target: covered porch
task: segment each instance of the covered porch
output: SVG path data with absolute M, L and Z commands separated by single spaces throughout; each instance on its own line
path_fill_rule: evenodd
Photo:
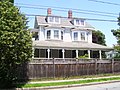
M 106 46 L 104 46 L 92 43 L 80 42 L 64 42 L 60 41 L 62 42 L 54 41 L 34 41 L 33 46 L 33 52 L 34 50 L 33 58 L 48 58 L 46 59 L 55 58 L 63 58 L 61 59 L 70 58 L 84 58 L 85 54 L 86 56 L 85 58 L 91 59 L 92 58 L 97 58 L 101 59 L 106 57 L 102 55 L 104 54 L 103 53 L 107 52 L 105 51 L 110 51 L 114 49 Z

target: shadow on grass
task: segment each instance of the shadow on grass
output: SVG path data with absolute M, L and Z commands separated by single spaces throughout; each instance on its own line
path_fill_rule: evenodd
M 20 65 L 18 65 L 17 70 L 17 79 L 15 83 L 14 84 L 15 88 L 21 88 L 29 81 L 28 70 L 28 62 L 27 62 L 25 63 L 24 63 Z
M 5 68 L 0 68 L 0 90 L 3 90 L 1 89 L 6 90 L 17 90 L 13 88 L 18 88 L 23 87 L 28 81 L 28 76 L 27 71 L 28 73 L 28 67 L 27 69 L 28 65 L 28 62 L 25 62 L 25 63 L 17 65 L 13 65 L 13 67 L 11 64 L 11 66 L 4 69 Z M 19 83 L 19 87 L 18 86 Z M 23 84 L 20 84 L 21 83 Z

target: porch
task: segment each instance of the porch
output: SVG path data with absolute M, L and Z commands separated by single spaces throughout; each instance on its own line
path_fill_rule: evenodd
M 92 58 L 98 58 L 100 59 L 105 58 L 105 52 L 113 51 L 114 49 L 110 47 L 105 46 L 93 43 L 83 42 L 69 42 L 57 41 L 53 41 L 49 40 L 51 41 L 34 41 L 33 44 L 33 58 L 48 58 L 46 59 L 55 58 L 63 58 L 61 59 L 68 58 L 83 58 L 81 57 L 86 56 L 88 57 L 84 57 L 89 59 Z
M 102 56 L 102 53 L 105 53 L 105 51 L 97 50 L 74 50 L 60 49 L 45 49 L 35 48 L 34 51 L 34 58 L 48 58 L 46 59 L 55 58 L 63 58 L 61 59 L 70 58 L 88 58 L 86 59 L 94 58 L 98 58 L 101 59 L 106 57 Z

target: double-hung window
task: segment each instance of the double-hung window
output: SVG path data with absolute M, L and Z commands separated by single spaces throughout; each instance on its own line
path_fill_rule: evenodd
M 63 40 L 63 31 L 61 31 L 61 40 Z
M 48 30 L 47 33 L 47 39 L 51 39 L 51 30 Z
M 54 39 L 59 39 L 59 30 L 54 30 Z
M 49 17 L 48 18 L 48 23 L 60 24 L 60 17 L 51 16 Z
M 74 24 L 80 26 L 78 25 L 83 26 L 84 24 L 84 20 L 79 19 L 75 19 L 74 22 Z
M 77 41 L 78 39 L 78 32 L 74 32 L 73 35 L 74 41 Z
M 85 32 L 81 32 L 81 40 L 84 41 L 85 39 Z

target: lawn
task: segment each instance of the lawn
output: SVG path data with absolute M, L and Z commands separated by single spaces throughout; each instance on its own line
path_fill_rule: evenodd
M 96 79 L 92 79 L 92 78 L 88 80 L 84 80 L 72 81 L 58 82 L 53 82 L 45 83 L 41 83 L 27 84 L 17 84 L 17 88 L 26 88 L 37 87 L 41 87 L 54 86 L 67 85 L 80 84 L 84 84 L 96 82 L 101 82 L 115 80 L 120 80 L 120 77 L 113 77 L 111 78 L 104 78 Z

